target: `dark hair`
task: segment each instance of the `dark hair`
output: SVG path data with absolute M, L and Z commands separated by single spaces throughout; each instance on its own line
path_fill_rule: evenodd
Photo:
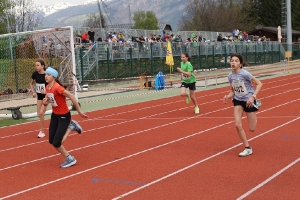
M 230 57 L 231 60 L 233 56 L 234 57 L 237 57 L 239 60 L 241 64 L 241 68 L 243 68 L 243 67 L 248 65 L 248 63 L 244 61 L 243 56 L 240 54 L 232 54 Z
M 44 61 L 40 59 L 35 62 L 39 62 L 43 67 L 44 65 L 44 70 L 46 70 L 46 66 Z
M 185 52 L 181 54 L 186 55 L 184 56 L 188 58 L 188 61 L 190 61 L 190 57 L 188 53 Z

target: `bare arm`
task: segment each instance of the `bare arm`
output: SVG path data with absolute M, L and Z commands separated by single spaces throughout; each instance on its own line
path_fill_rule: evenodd
M 82 112 L 80 107 L 76 99 L 68 90 L 63 90 L 65 91 L 61 94 L 70 99 L 77 111 L 80 115 L 80 116 L 84 118 L 88 118 L 88 116 L 84 113 Z
M 254 91 L 253 95 L 256 97 L 261 89 L 263 84 L 262 85 L 261 80 L 260 82 L 257 78 L 253 77 L 251 81 L 252 83 L 252 84 L 256 85 L 255 91 Z
M 34 84 L 35 80 L 33 79 L 31 79 L 30 84 L 30 88 L 32 92 L 34 98 L 35 96 L 36 98 L 36 94 L 34 90 Z
M 233 98 L 234 94 L 234 92 L 232 87 L 230 84 L 230 90 L 229 94 L 224 96 L 224 101 L 223 99 L 224 103 L 227 103 L 227 100 L 231 98 Z

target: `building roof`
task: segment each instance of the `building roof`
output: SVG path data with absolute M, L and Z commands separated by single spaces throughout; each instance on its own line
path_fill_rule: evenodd
M 247 33 L 250 34 L 256 31 L 260 30 L 269 32 L 277 34 L 278 33 L 278 29 L 277 28 L 279 27 L 273 27 L 261 26 L 257 26 L 252 30 Z M 292 34 L 295 35 L 300 35 L 300 31 L 294 30 L 292 30 Z M 284 29 L 280 30 L 283 32 L 286 30 Z

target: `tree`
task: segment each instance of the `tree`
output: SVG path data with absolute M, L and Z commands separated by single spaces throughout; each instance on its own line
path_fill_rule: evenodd
M 89 18 L 85 20 L 83 24 L 84 24 L 85 28 L 86 26 L 89 27 L 99 28 L 100 26 L 100 19 L 99 14 L 91 13 L 93 14 L 91 14 L 87 17 Z M 101 23 L 102 27 L 106 27 L 106 21 L 103 15 L 101 15 Z
M 0 34 L 3 34 L 7 33 L 7 18 L 8 20 L 7 12 L 7 8 L 11 7 L 10 6 L 5 0 L 0 0 Z
M 241 30 L 247 30 L 251 29 L 255 25 L 257 20 L 253 14 L 253 4 L 252 0 L 217 0 L 213 1 L 209 0 L 189 0 L 186 5 L 184 14 L 181 21 L 179 23 L 179 27 L 183 30 L 189 30 L 191 31 L 195 30 L 212 31 L 226 31 L 231 32 L 233 29 L 238 28 Z
M 13 33 L 20 32 L 31 31 L 36 27 L 40 26 L 42 23 L 42 17 L 40 14 L 41 11 L 35 6 L 33 0 L 6 0 L 10 5 L 10 9 L 6 11 L 8 23 L 6 20 L 6 25 L 9 23 L 9 32 Z M 1 21 L 5 21 L 5 19 L 1 18 Z
M 298 0 L 292 0 L 291 3 L 292 20 L 292 29 L 300 31 L 300 11 L 299 13 L 300 9 L 300 1 Z
M 152 11 L 148 11 L 146 12 L 141 10 L 134 13 L 133 20 L 135 23 L 133 27 L 133 29 L 140 29 L 153 30 L 157 30 L 159 29 L 158 24 L 158 20 L 155 13 Z
M 282 24 L 281 11 L 282 13 L 282 0 L 255 0 L 254 3 L 255 10 L 258 17 L 258 22 L 260 25 L 267 26 L 271 26 L 276 27 Z

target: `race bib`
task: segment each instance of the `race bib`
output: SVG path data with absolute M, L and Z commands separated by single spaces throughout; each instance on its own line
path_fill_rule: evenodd
M 41 93 L 43 90 L 45 93 L 45 85 L 43 82 L 42 84 L 36 83 L 36 85 L 35 89 L 36 93 Z
M 244 96 L 248 94 L 248 92 L 243 81 L 235 80 L 233 80 L 232 85 L 234 92 L 236 96 Z
M 47 95 L 50 100 L 50 102 L 53 107 L 57 107 L 58 105 L 56 101 L 55 102 L 54 94 L 52 93 L 47 93 Z

